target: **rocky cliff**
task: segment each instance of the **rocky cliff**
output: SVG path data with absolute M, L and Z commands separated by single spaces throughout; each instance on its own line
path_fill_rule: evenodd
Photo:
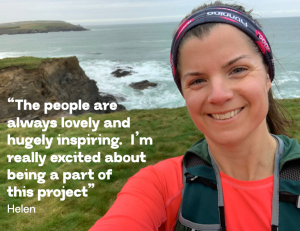
M 94 111 L 93 106 L 96 101 L 102 103 L 107 101 L 116 102 L 116 99 L 110 95 L 101 96 L 98 88 L 95 81 L 88 78 L 80 66 L 77 57 L 70 57 L 68 58 L 63 58 L 47 60 L 42 61 L 38 68 L 32 69 L 25 69 L 22 67 L 11 67 L 0 69 L 0 103 L 1 109 L 0 118 L 0 122 L 3 122 L 9 118 L 19 117 L 23 118 L 29 115 L 34 116 L 44 117 L 43 108 L 44 102 L 78 102 L 79 98 L 83 102 L 88 102 L 91 106 L 89 112 L 98 113 L 106 113 L 115 112 L 109 109 L 105 111 Z M 26 99 L 27 101 L 32 103 L 37 102 L 41 104 L 41 109 L 37 111 L 21 110 L 17 110 L 17 103 L 9 103 L 7 99 L 12 97 L 15 99 Z M 66 114 L 66 112 L 53 110 L 46 116 L 55 116 L 59 114 Z M 125 110 L 124 106 L 118 104 L 117 110 L 115 111 Z M 78 110 L 72 114 L 77 115 L 87 112 Z

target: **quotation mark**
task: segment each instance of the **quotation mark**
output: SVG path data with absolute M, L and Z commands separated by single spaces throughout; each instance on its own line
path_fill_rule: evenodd
M 93 183 L 88 183 L 88 188 L 94 188 L 95 184 Z
M 9 99 L 8 97 L 8 101 L 9 103 L 14 102 L 14 97 L 10 97 Z

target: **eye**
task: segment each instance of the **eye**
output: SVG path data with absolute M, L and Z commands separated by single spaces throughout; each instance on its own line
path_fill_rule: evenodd
M 193 81 L 189 84 L 190 86 L 193 85 L 201 84 L 201 83 L 206 81 L 203 79 L 197 79 Z
M 240 68 L 236 68 L 231 72 L 234 74 L 238 74 L 246 70 L 245 68 L 239 67 Z

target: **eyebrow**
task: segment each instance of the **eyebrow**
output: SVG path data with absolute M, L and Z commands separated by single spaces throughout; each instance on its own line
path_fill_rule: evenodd
M 190 75 L 193 76 L 199 76 L 205 74 L 201 72 L 189 72 L 187 73 L 183 76 L 183 80 L 186 76 Z
M 246 55 L 242 55 L 240 56 L 239 56 L 231 60 L 224 65 L 223 64 L 222 69 L 224 69 L 233 64 L 239 60 L 244 58 L 248 58 L 251 56 Z M 187 76 L 189 75 L 196 76 L 204 75 L 204 73 L 200 72 L 190 72 L 186 73 L 183 77 L 183 79 Z
M 224 69 L 229 66 L 241 59 L 244 58 L 249 58 L 249 56 L 247 55 L 242 55 L 238 57 L 231 60 L 224 65 L 223 64 L 222 69 Z

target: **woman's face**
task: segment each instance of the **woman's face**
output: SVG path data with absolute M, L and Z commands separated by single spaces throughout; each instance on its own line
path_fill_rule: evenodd
M 256 132 L 267 129 L 265 120 L 268 110 L 268 92 L 271 86 L 267 71 L 260 56 L 257 52 L 250 44 L 246 35 L 235 27 L 225 24 L 216 27 L 212 29 L 209 35 L 201 39 L 193 37 L 187 40 L 183 45 L 180 51 L 180 73 L 183 96 L 192 119 L 199 130 L 203 132 L 207 139 L 225 145 L 233 145 L 243 140 Z

